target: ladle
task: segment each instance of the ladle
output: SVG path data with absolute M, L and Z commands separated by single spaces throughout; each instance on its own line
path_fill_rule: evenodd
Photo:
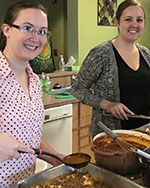
M 70 166 L 77 169 L 84 167 L 89 163 L 91 159 L 90 155 L 89 155 L 85 153 L 73 153 L 69 155 L 68 155 L 62 159 L 55 155 L 51 153 L 43 151 L 40 149 L 31 148 L 35 151 L 35 154 L 40 155 L 45 155 L 50 156 L 58 160 L 64 164 L 68 166 Z M 21 153 L 24 153 L 22 152 L 18 151 Z
M 150 156 L 150 147 L 146 147 L 144 150 L 144 152 L 148 153 Z M 149 162 L 150 162 L 149 158 L 148 161 Z

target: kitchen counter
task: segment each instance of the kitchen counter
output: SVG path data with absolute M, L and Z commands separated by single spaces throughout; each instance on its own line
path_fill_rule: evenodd
M 45 110 L 46 109 L 59 106 L 63 105 L 76 103 L 80 101 L 79 100 L 75 98 L 62 99 L 58 99 L 54 98 L 58 95 L 52 95 L 46 94 L 44 91 L 42 95 L 42 97 Z

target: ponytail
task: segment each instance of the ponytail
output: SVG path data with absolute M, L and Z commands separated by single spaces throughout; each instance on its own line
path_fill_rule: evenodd
M 6 45 L 6 39 L 7 41 L 6 36 L 2 33 L 4 32 L 1 32 L 0 37 L 0 51 L 3 52 Z

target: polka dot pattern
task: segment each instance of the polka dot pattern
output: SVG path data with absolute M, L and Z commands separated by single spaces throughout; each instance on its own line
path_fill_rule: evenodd
M 21 87 L 15 79 L 15 75 L 11 70 L 7 61 L 2 53 L 0 53 L 0 133 L 6 133 L 12 136 L 16 139 L 31 147 L 35 148 L 39 148 L 42 135 L 42 126 L 44 119 L 44 111 L 42 102 L 40 82 L 38 76 L 33 73 L 29 65 L 27 65 L 27 71 L 29 78 L 29 88 L 30 98 L 26 96 L 26 95 Z M 18 159 L 13 159 L 0 163 L 0 188 L 17 188 L 17 182 L 33 174 L 35 169 L 35 162 L 36 156 L 29 154 L 21 154 L 21 157 Z

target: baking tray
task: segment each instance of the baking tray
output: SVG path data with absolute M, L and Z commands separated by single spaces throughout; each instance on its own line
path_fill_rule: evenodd
M 94 164 L 90 163 L 85 167 L 84 167 L 78 171 L 85 173 L 88 172 L 89 174 L 98 178 L 105 183 L 111 186 L 117 186 L 117 188 L 143 188 L 143 186 L 141 186 L 126 178 L 109 171 L 96 166 Z M 38 173 L 19 182 L 18 184 L 18 188 L 31 188 L 31 186 L 39 185 L 48 182 L 48 179 L 51 179 L 61 175 L 70 173 L 75 171 L 75 169 L 64 165 L 63 164 L 56 167 L 54 167 Z

